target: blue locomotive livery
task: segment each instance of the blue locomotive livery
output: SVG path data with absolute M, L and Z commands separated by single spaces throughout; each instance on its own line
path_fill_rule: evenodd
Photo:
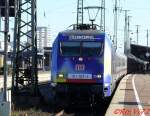
M 86 94 L 90 96 L 105 98 L 110 97 L 112 94 L 116 85 L 116 83 L 119 79 L 119 78 L 127 73 L 126 68 L 127 68 L 126 57 L 126 56 L 117 54 L 115 49 L 111 41 L 106 34 L 106 33 L 98 31 L 99 30 L 68 30 L 59 33 L 53 44 L 52 51 L 52 57 L 51 76 L 51 80 L 54 85 L 55 85 L 56 91 L 57 93 L 62 94 L 65 96 L 69 96 L 69 94 L 76 94 L 74 95 L 82 94 Z

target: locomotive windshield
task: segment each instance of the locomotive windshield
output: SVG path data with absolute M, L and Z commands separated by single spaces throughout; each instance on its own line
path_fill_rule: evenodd
M 103 46 L 102 42 L 61 42 L 60 47 L 60 52 L 62 55 L 63 56 L 88 56 L 86 57 L 95 56 L 100 56 L 102 54 L 103 50 Z
M 62 41 L 60 50 L 62 55 L 65 56 L 80 56 L 80 42 L 63 42 Z
M 85 56 L 99 56 L 101 54 L 102 50 L 102 43 L 100 42 L 83 42 L 82 47 L 82 55 Z

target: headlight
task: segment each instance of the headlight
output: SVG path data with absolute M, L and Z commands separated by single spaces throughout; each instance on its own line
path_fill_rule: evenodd
M 55 83 L 51 83 L 52 88 L 53 87 L 56 87 L 57 84 Z
M 59 78 L 63 78 L 65 76 L 63 74 L 59 74 L 58 76 Z
M 111 85 L 109 83 L 105 83 L 104 86 L 105 87 L 109 87 Z
M 101 75 L 97 75 L 97 78 L 101 78 L 102 76 Z

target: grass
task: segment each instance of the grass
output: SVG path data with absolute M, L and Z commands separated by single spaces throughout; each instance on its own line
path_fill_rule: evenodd
M 11 114 L 11 116 L 53 116 L 53 115 L 47 112 L 44 112 L 40 110 L 38 110 L 34 108 L 28 110 L 22 111 L 24 110 L 20 110 L 16 111 L 18 110 L 13 110 Z
M 12 105 L 12 109 L 11 116 L 54 116 L 51 110 L 52 107 L 48 104 L 47 104 L 42 100 L 40 98 L 39 102 L 40 101 L 37 105 L 36 103 L 33 105 L 34 102 L 33 103 L 28 100 L 29 99 L 28 97 L 26 98 L 25 96 L 23 103 L 22 100 L 15 100 L 14 104 L 13 102 Z M 32 100 L 33 102 L 34 100 L 34 98 L 31 98 Z

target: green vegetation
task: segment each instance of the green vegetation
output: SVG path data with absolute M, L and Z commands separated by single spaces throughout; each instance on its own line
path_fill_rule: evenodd
M 43 112 L 40 110 L 32 109 L 28 109 L 30 110 L 23 111 L 19 110 L 21 111 L 12 111 L 11 116 L 51 116 L 53 115 L 47 112 Z

